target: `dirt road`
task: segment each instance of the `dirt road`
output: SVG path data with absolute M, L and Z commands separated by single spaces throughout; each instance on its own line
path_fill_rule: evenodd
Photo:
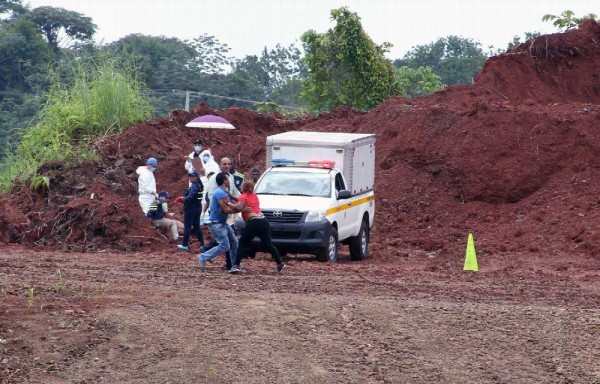
M 171 253 L 157 254 L 72 254 L 33 252 L 17 247 L 4 247 L 0 253 L 0 336 L 4 350 L 0 355 L 0 383 L 11 383 L 349 383 L 600 383 L 600 261 L 591 258 L 524 254 L 479 255 L 480 273 L 462 272 L 462 257 L 410 251 L 395 263 L 378 254 L 363 263 L 350 262 L 344 252 L 338 265 L 323 264 L 300 258 L 287 259 L 288 267 L 282 275 L 275 272 L 275 264 L 262 255 L 245 263 L 247 271 L 244 275 L 229 275 L 220 269 L 220 262 L 211 265 L 206 273 L 199 272 L 193 254 Z

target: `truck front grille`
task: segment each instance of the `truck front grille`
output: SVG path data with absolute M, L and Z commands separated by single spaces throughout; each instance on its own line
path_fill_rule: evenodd
M 302 222 L 305 212 L 277 211 L 270 211 L 262 210 L 263 213 L 268 220 L 272 223 L 298 223 Z
M 293 231 L 272 231 L 271 234 L 273 239 L 299 239 L 301 235 L 301 232 Z

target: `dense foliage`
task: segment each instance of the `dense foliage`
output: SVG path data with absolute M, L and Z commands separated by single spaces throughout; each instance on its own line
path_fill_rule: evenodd
M 66 10 L 62 8 L 46 6 L 42 6 L 32 10 L 26 17 L 32 20 L 36 25 L 38 29 L 45 37 L 49 46 L 58 53 L 61 47 L 65 48 L 70 47 L 72 42 L 89 40 L 94 35 L 97 26 L 92 21 L 92 19 L 77 12 Z
M 363 29 L 357 14 L 349 11 L 347 7 L 331 10 L 332 20 L 336 22 L 336 26 L 325 33 L 318 33 L 312 30 L 306 31 L 300 39 L 305 43 L 306 53 L 305 61 L 308 67 L 309 75 L 304 84 L 302 96 L 309 104 L 311 109 L 318 111 L 331 109 L 336 106 L 343 105 L 359 109 L 369 109 L 377 105 L 391 96 L 401 94 L 393 66 L 389 60 L 384 57 L 388 45 L 377 46 Z
M 435 73 L 441 77 L 441 81 L 446 85 L 465 84 L 473 83 L 473 79 L 481 69 L 488 56 L 483 51 L 480 43 L 469 39 L 457 36 L 448 36 L 426 45 L 420 45 L 412 48 L 402 59 L 398 59 L 394 61 L 394 65 L 399 68 L 405 66 L 414 69 L 421 67 L 430 67 Z
M 404 66 L 397 69 L 397 74 L 400 88 L 402 88 L 403 96 L 412 98 L 413 97 L 426 95 L 434 92 L 443 89 L 444 85 L 441 80 L 441 77 L 434 73 L 431 67 L 420 67 L 416 69 Z

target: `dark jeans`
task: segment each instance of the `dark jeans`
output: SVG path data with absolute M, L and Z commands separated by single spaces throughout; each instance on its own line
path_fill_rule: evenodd
M 272 257 L 278 264 L 282 263 L 281 258 L 277 249 L 272 243 L 270 225 L 269 221 L 265 218 L 255 218 L 248 221 L 239 240 L 238 251 L 236 257 L 236 265 L 239 265 L 242 258 L 246 256 L 247 250 L 246 248 L 249 247 L 254 237 L 259 237 L 266 250 L 271 253 Z
M 188 246 L 191 232 L 195 232 L 201 247 L 204 243 L 203 233 L 200 224 L 200 207 L 195 207 L 187 208 L 187 206 L 184 210 L 184 229 L 182 246 Z

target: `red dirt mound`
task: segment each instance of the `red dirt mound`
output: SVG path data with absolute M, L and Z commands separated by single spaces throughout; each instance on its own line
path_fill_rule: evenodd
M 152 155 L 160 161 L 156 176 L 158 187 L 180 196 L 188 185 L 183 165 L 194 138 L 202 137 L 217 157 L 228 155 L 237 159 L 239 171 L 247 171 L 255 166 L 265 167 L 265 136 L 289 130 L 377 133 L 376 203 L 377 215 L 372 240 L 372 255 L 381 259 L 401 257 L 406 246 L 423 249 L 434 254 L 462 254 L 468 232 L 473 232 L 480 252 L 498 252 L 524 250 L 548 253 L 571 251 L 597 255 L 600 230 L 597 222 L 599 199 L 600 138 L 596 132 L 600 111 L 600 45 L 600 26 L 589 20 L 579 29 L 560 34 L 542 36 L 521 45 L 506 53 L 489 59 L 473 85 L 451 87 L 432 95 L 411 100 L 394 98 L 367 113 L 342 108 L 317 116 L 293 121 L 275 114 L 263 115 L 241 108 L 214 111 L 201 103 L 190 112 L 174 111 L 169 118 L 149 121 L 129 128 L 120 134 L 97 141 L 94 145 L 101 158 L 73 169 L 61 164 L 49 165 L 40 171 L 51 179 L 50 191 L 35 193 L 25 189 L 18 190 L 0 200 L 0 240 L 69 250 L 90 251 L 106 248 L 126 250 L 147 246 L 170 247 L 165 237 L 151 227 L 138 205 L 135 168 Z M 237 130 L 212 132 L 184 127 L 189 120 L 208 113 L 220 115 L 236 126 Z

